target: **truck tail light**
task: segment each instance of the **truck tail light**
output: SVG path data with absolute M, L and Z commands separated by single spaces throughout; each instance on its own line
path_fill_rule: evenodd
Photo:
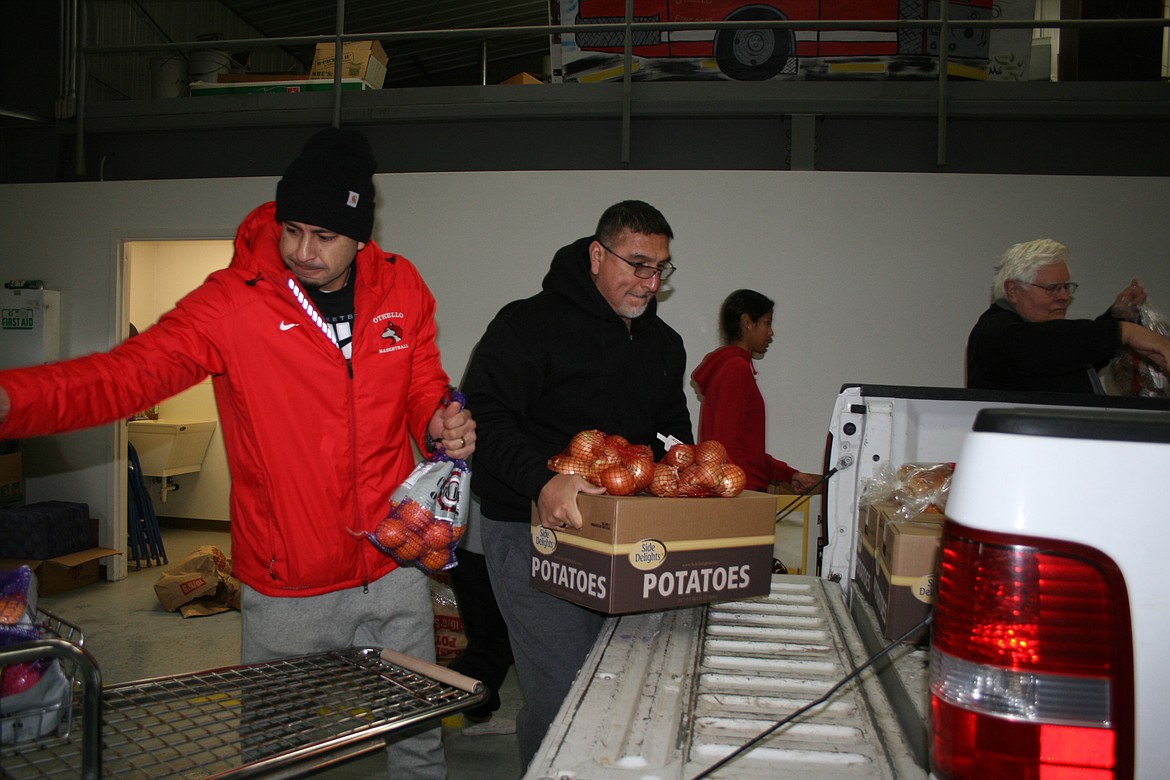
M 1134 731 L 1133 661 L 1129 602 L 1122 574 L 1114 563 L 1101 552 L 1079 544 L 974 530 L 948 520 L 944 529 L 934 606 L 930 672 L 932 723 L 931 771 L 938 780 L 1003 777 L 1025 780 L 1117 780 L 1133 777 Z

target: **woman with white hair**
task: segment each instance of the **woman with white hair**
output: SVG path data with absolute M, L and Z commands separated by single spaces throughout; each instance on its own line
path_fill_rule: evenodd
M 1065 318 L 1078 284 L 1070 281 L 1066 246 L 1048 238 L 1013 245 L 1001 258 L 994 277 L 991 306 L 979 319 L 970 334 L 966 350 L 967 387 L 987 390 L 1092 393 L 1101 391 L 1097 372 L 1106 365 L 1124 344 L 1165 372 L 1170 364 L 1170 340 L 1136 323 L 1139 307 L 1146 299 L 1145 289 L 1134 279 L 1117 297 L 1110 309 L 1094 320 L 1071 320 Z

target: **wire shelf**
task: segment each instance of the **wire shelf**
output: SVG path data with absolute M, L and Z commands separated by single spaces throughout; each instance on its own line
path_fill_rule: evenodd
M 353 649 L 112 685 L 102 689 L 100 772 L 103 776 L 125 778 L 211 778 L 265 775 L 296 776 L 318 767 L 379 749 L 386 737 L 395 731 L 472 707 L 488 698 L 482 685 L 435 665 L 387 651 L 370 648 Z M 86 774 L 80 740 L 72 738 L 30 746 L 19 745 L 5 750 L 3 777 L 17 779 L 73 777 Z

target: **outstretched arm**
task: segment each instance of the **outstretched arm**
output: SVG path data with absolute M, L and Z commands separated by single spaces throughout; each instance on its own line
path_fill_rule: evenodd
M 1164 372 L 1170 372 L 1170 340 L 1160 334 L 1136 324 L 1129 322 L 1120 322 L 1123 343 L 1142 357 L 1154 364 Z

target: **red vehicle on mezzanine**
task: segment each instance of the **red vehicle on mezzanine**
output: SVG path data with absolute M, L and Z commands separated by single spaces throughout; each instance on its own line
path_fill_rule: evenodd
M 646 58 L 714 58 L 720 71 L 730 79 L 749 81 L 767 80 L 783 73 L 796 75 L 802 59 L 847 58 L 930 58 L 938 56 L 940 32 L 921 28 L 807 29 L 773 28 L 706 30 L 634 30 L 632 54 Z M 939 19 L 939 0 L 795 0 L 635 0 L 633 8 L 634 23 L 778 20 L 865 21 Z M 947 42 L 947 56 L 967 60 L 986 59 L 989 50 L 986 32 L 960 27 L 950 32 Z M 625 0 L 580 0 L 576 25 L 622 23 L 625 18 Z M 623 31 L 578 31 L 574 34 L 577 47 L 584 51 L 623 53 Z M 948 0 L 949 20 L 991 19 L 994 0 Z

